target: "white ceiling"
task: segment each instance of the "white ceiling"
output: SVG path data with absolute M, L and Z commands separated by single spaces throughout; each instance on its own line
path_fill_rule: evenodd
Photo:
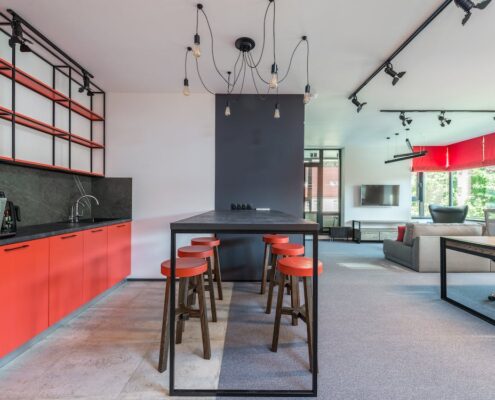
M 471 20 L 465 27 L 461 27 L 462 11 L 451 4 L 394 62 L 397 71 L 407 70 L 407 75 L 396 87 L 392 87 L 389 77 L 382 73 L 359 94 L 360 100 L 369 102 L 360 115 L 346 98 L 405 38 L 441 4 L 444 0 L 278 0 L 277 5 L 277 57 L 281 71 L 285 71 L 292 48 L 303 34 L 308 34 L 311 45 L 311 86 L 318 96 L 307 108 L 306 127 L 306 145 L 327 146 L 340 146 L 346 143 L 385 143 L 385 137 L 401 130 L 397 116 L 378 113 L 381 108 L 495 108 L 495 81 L 493 77 L 495 58 L 492 42 L 495 35 L 495 2 L 483 11 L 475 10 Z M 96 76 L 96 82 L 110 92 L 178 92 L 182 90 L 184 46 L 191 44 L 195 26 L 195 0 L 0 0 L 1 9 L 11 7 L 89 69 Z M 230 70 L 237 54 L 232 43 L 240 36 L 251 36 L 260 45 L 262 36 L 262 22 L 267 0 L 202 0 L 214 31 L 217 63 L 223 71 Z M 413 115 L 414 121 L 410 136 L 413 144 L 442 144 L 495 131 L 493 115 L 456 115 L 449 116 L 454 120 L 450 128 L 440 128 L 436 115 Z M 204 80 L 217 92 L 223 92 L 226 86 L 213 71 L 208 51 L 210 43 L 205 25 L 201 22 L 200 29 L 204 55 L 201 59 Z M 302 93 L 305 83 L 305 52 L 300 48 L 290 76 L 280 88 L 280 93 Z M 192 92 L 203 92 L 190 63 L 189 73 Z M 262 68 L 268 72 L 271 61 L 268 56 Z M 250 81 L 244 92 L 255 92 Z

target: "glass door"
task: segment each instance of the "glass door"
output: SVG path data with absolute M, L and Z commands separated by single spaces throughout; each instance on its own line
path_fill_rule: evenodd
M 311 221 L 319 223 L 322 231 L 327 231 L 331 227 L 335 227 L 340 226 L 341 206 L 340 196 L 341 194 L 341 150 L 307 149 L 305 155 L 304 214 L 304 218 Z

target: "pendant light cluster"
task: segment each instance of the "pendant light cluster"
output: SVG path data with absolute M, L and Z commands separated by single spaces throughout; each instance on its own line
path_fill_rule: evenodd
M 272 91 L 276 92 L 277 98 L 274 107 L 273 117 L 278 120 L 281 116 L 280 105 L 278 98 L 279 85 L 288 77 L 293 61 L 294 56 L 300 45 L 304 43 L 306 47 L 306 82 L 303 99 L 304 104 L 308 104 L 312 98 L 311 87 L 309 81 L 309 44 L 307 36 L 302 36 L 293 50 L 287 67 L 284 74 L 280 76 L 280 69 L 277 63 L 276 38 L 276 0 L 268 0 L 263 23 L 263 40 L 259 57 L 255 60 L 253 53 L 256 44 L 253 39 L 246 37 L 240 37 L 235 42 L 235 47 L 238 51 L 232 71 L 228 71 L 225 77 L 218 67 L 215 59 L 214 38 L 210 22 L 202 4 L 196 4 L 196 29 L 193 39 L 193 46 L 186 48 L 184 69 L 183 93 L 186 97 L 190 95 L 188 75 L 188 54 L 192 53 L 196 67 L 198 78 L 205 90 L 211 94 L 215 94 L 205 83 L 200 71 L 199 61 L 202 56 L 201 39 L 199 32 L 200 17 L 204 17 L 211 40 L 211 53 L 214 69 L 226 85 L 227 98 L 224 115 L 228 118 L 232 113 L 230 97 L 237 88 L 236 94 L 243 94 L 246 74 L 250 75 L 257 94 L 263 98 Z M 264 74 L 259 67 L 265 53 L 266 35 L 266 26 L 268 14 L 272 8 L 272 38 L 273 52 L 269 78 L 264 78 Z
M 358 114 L 367 103 L 358 100 L 357 96 L 377 75 L 383 71 L 392 78 L 392 85 L 395 86 L 404 76 L 407 72 L 396 72 L 392 64 L 392 62 L 414 39 L 438 17 L 445 9 L 453 3 L 465 12 L 465 16 L 462 21 L 462 25 L 465 25 L 471 17 L 473 9 L 483 10 L 490 4 L 492 0 L 484 0 L 478 3 L 475 3 L 471 0 L 444 0 L 442 4 L 391 54 L 368 78 L 366 78 L 360 86 L 352 92 L 348 98 L 355 107 Z

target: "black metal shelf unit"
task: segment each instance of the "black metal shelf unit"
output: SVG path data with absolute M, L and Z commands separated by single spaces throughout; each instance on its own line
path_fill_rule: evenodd
M 74 60 L 14 11 L 9 9 L 9 16 L 0 12 L 0 30 L 9 41 L 14 37 L 14 33 L 10 31 L 15 20 L 22 25 L 22 35 L 35 45 L 36 49 L 29 45 L 29 53 L 33 54 L 52 67 L 52 83 L 48 84 L 25 72 L 16 65 L 16 60 L 18 56 L 17 44 L 12 45 L 11 61 L 0 58 L 0 75 L 10 79 L 12 83 L 11 96 L 11 109 L 0 106 L 0 119 L 10 121 L 12 129 L 11 144 L 11 156 L 0 156 L 0 162 L 18 164 L 32 167 L 93 176 L 104 176 L 106 167 L 105 162 L 105 132 L 106 94 L 102 89 L 91 81 L 86 86 L 84 80 L 84 73 L 88 77 L 94 77 L 87 70 Z M 52 136 L 52 164 L 46 164 L 19 158 L 16 153 L 16 125 L 21 125 Z M 17 83 L 47 99 L 52 101 L 51 124 L 20 113 L 16 111 L 16 89 Z M 89 171 L 73 168 L 73 143 L 89 149 L 90 165 Z M 72 116 L 74 112 L 89 121 L 90 139 L 72 132 Z M 68 142 L 68 167 L 56 164 L 56 139 L 62 139 Z M 90 106 L 87 107 L 73 99 L 72 89 L 73 83 L 79 85 L 90 93 Z M 56 126 L 56 105 L 68 109 L 68 130 L 63 130 Z M 68 95 L 56 90 L 56 82 L 57 72 L 68 79 Z M 94 168 L 94 151 L 101 151 L 102 169 L 97 172 Z M 94 140 L 94 123 L 101 124 L 101 143 Z M 94 111 L 94 96 L 101 96 L 101 103 L 102 111 L 100 115 Z

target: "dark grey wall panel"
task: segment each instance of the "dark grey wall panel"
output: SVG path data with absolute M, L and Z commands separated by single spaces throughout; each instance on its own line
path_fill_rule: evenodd
M 132 187 L 131 179 L 123 178 L 116 181 L 112 178 L 95 178 L 7 164 L 0 164 L 0 191 L 5 192 L 6 196 L 21 208 L 22 221 L 18 226 L 27 226 L 68 220 L 71 206 L 81 194 L 79 183 L 86 193 L 96 195 L 102 205 L 101 210 L 92 202 L 90 211 L 84 210 L 84 217 L 107 217 L 106 212 L 111 213 L 108 217 L 131 218 L 132 201 L 131 197 Z
M 110 218 L 132 218 L 132 178 L 102 178 L 93 180 L 92 187 L 92 194 L 102 201 L 100 201 L 100 206 L 93 208 L 93 217 Z
M 216 133 L 215 206 L 217 210 L 229 209 L 231 203 L 250 203 L 257 207 L 266 207 L 298 216 L 303 216 L 303 196 L 304 174 L 303 163 L 304 141 L 304 106 L 301 95 L 286 95 L 268 96 L 265 101 L 254 95 L 231 96 L 230 100 L 232 115 L 226 119 L 224 112 L 227 95 L 216 95 Z M 243 237 L 222 235 L 221 257 L 223 274 L 226 280 L 255 280 L 260 279 L 263 250 L 263 244 L 260 237 Z M 277 120 L 273 118 L 274 107 L 277 100 L 280 104 L 281 118 Z

